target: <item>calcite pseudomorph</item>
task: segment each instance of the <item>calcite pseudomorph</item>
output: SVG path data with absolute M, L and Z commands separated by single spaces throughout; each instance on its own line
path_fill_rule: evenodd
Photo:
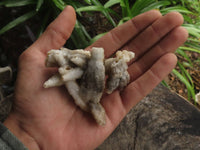
M 46 62 L 46 67 L 58 67 L 58 72 L 50 78 L 44 83 L 44 87 L 47 88 L 64 85 L 67 89 L 69 93 L 73 98 L 76 105 L 77 105 L 83 110 L 91 113 L 96 121 L 100 125 L 106 125 L 106 114 L 104 109 L 100 102 L 104 89 L 109 95 L 118 88 L 122 89 L 128 84 L 130 79 L 129 74 L 127 71 L 128 66 L 127 62 L 134 58 L 134 53 L 126 50 L 121 51 L 117 51 L 115 58 L 104 59 L 104 49 L 102 48 L 92 47 L 91 51 L 79 50 L 70 50 L 66 48 L 62 48 L 59 50 L 50 50 L 47 55 Z M 106 82 L 106 87 L 105 84 L 105 76 L 108 75 L 108 78 Z

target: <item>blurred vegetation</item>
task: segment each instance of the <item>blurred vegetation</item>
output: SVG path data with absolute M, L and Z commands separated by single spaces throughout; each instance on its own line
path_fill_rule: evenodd
M 95 22 L 94 20 L 96 12 L 100 13 L 104 18 L 105 24 L 111 28 L 113 28 L 140 14 L 150 10 L 155 9 L 159 10 L 163 15 L 167 13 L 172 11 L 176 11 L 180 12 L 183 16 L 185 21 L 183 25 L 189 32 L 190 36 L 185 44 L 181 47 L 177 49 L 176 53 L 184 58 L 184 62 L 182 61 L 178 61 L 177 68 L 171 72 L 178 77 L 180 81 L 184 83 L 187 89 L 188 95 L 188 100 L 192 100 L 196 105 L 195 97 L 195 93 L 197 93 L 194 86 L 193 80 L 191 76 L 188 72 L 186 68 L 194 68 L 193 62 L 188 55 L 187 52 L 188 51 L 200 54 L 200 0 L 106 0 L 85 0 L 81 1 L 65 0 L 4 0 L 0 2 L 0 8 L 3 7 L 15 8 L 17 12 L 19 7 L 20 9 L 18 16 L 14 19 L 11 18 L 10 22 L 1 22 L 0 35 L 4 34 L 8 31 L 22 23 L 29 19 L 39 18 L 38 27 L 37 32 L 32 36 L 37 38 L 41 35 L 47 26 L 52 20 L 56 18 L 59 13 L 64 9 L 66 5 L 72 5 L 75 9 L 77 13 L 77 21 L 73 32 L 69 41 L 68 42 L 68 46 L 71 48 L 84 48 L 91 44 L 106 33 L 106 31 L 95 34 L 88 30 L 87 23 L 94 24 Z M 167 86 L 167 82 L 163 81 L 163 84 Z M 200 60 L 195 60 L 197 63 Z M 20 12 L 24 12 L 23 14 Z

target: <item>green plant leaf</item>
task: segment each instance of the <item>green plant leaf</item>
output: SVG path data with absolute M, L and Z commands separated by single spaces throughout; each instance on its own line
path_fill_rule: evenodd
M 89 40 L 87 36 L 83 30 L 83 26 L 77 19 L 75 26 L 75 27 L 72 33 L 71 38 L 77 49 L 78 48 L 84 48 L 88 46 L 89 44 Z M 78 39 L 80 40 L 77 40 Z
M 184 27 L 188 30 L 189 34 L 199 39 L 200 37 L 200 27 L 198 25 L 190 24 L 183 24 L 182 26 Z
M 102 6 L 101 2 L 98 0 L 91 0 L 92 4 L 99 6 Z
M 188 56 L 182 49 L 178 48 L 176 51 L 176 53 L 177 53 L 182 56 L 188 61 L 191 66 L 193 66 L 193 64 L 191 60 Z
M 114 5 L 119 4 L 121 0 L 110 0 L 104 4 L 104 7 L 107 8 L 112 7 Z
M 194 89 L 194 84 L 192 78 L 188 72 L 182 64 L 178 61 L 178 63 L 177 63 L 184 77 L 188 79 L 193 89 Z
M 62 0 L 53 0 L 53 1 L 57 8 L 61 9 L 59 10 L 64 10 L 64 9 L 66 5 L 64 1 Z
M 165 8 L 161 10 L 161 13 L 164 14 L 174 11 L 176 11 L 181 13 L 190 14 L 194 14 L 192 12 L 185 8 L 181 6 L 173 6 L 171 7 Z
M 83 7 L 76 9 L 76 12 L 81 12 L 94 11 L 102 11 L 105 9 L 101 6 L 86 6 L 84 7 Z
M 183 46 L 178 48 L 182 50 L 190 51 L 198 53 L 200 53 L 200 50 L 189 47 L 185 47 Z
M 121 0 L 120 3 L 120 5 L 122 9 L 122 14 L 123 18 L 127 17 L 132 18 L 133 14 L 132 16 L 130 5 L 128 0 Z
M 190 63 L 183 61 L 182 64 L 185 68 L 186 67 L 193 68 L 193 67 Z
M 153 3 L 141 10 L 141 12 L 145 12 L 153 9 L 160 9 L 160 7 L 164 7 L 169 5 L 172 3 L 169 1 L 157 1 L 159 2 L 155 2 Z
M 146 1 L 142 0 L 136 0 L 136 1 L 132 7 L 131 9 L 132 17 L 136 16 L 142 13 L 141 11 L 148 6 L 154 3 L 156 1 L 154 0 L 144 0 Z
M 91 0 L 84 0 L 87 4 L 91 5 L 92 4 Z
M 200 40 L 196 40 L 199 42 L 197 43 L 191 40 L 188 40 L 188 42 L 185 42 L 184 45 L 188 47 L 194 48 L 195 49 L 199 49 L 200 51 L 200 44 L 199 46 Z
M 76 12 L 84 12 L 93 11 L 97 11 L 102 12 L 107 19 L 111 22 L 114 27 L 116 26 L 116 24 L 112 18 L 109 14 L 108 12 L 111 10 L 106 10 L 103 6 L 97 5 L 98 6 L 91 5 L 93 6 L 87 6 L 76 9 Z
M 107 32 L 103 33 L 97 35 L 90 40 L 90 46 L 92 44 L 106 34 Z
M 24 6 L 32 4 L 36 4 L 36 1 L 34 0 L 5 0 L 2 2 L 0 2 L 0 6 L 3 5 L 5 5 L 7 7 L 15 7 Z
M 161 83 L 163 85 L 169 89 L 172 89 L 170 87 L 165 80 L 162 80 Z
M 200 39 L 196 39 L 192 38 L 189 37 L 188 39 L 189 43 L 192 42 L 194 42 L 198 44 L 199 42 L 200 44 Z
M 91 39 L 91 37 L 86 30 L 84 26 L 80 23 L 79 22 L 79 26 L 85 36 L 88 40 L 89 42 Z
M 37 3 L 36 7 L 36 11 L 40 11 L 39 10 L 44 2 L 44 0 L 38 0 Z
M 84 6 L 81 2 L 72 0 L 65 0 L 64 2 L 68 5 L 70 5 L 76 10 L 81 7 L 85 7 Z M 77 12 L 78 15 L 82 17 L 82 16 L 81 12 Z M 92 3 L 88 4 L 91 5 L 91 4 Z M 88 0 L 88 2 L 89 2 L 89 1 Z M 91 1 L 90 0 L 90 2 L 91 2 Z
M 29 12 L 17 18 L 9 23 L 1 29 L 0 30 L 0 35 L 13 28 L 23 22 L 29 19 L 35 15 L 37 13 L 34 11 L 30 11 L 32 12 Z
M 193 88 L 186 78 L 184 78 L 184 76 L 179 73 L 176 69 L 174 69 L 172 70 L 173 74 L 174 74 L 178 77 L 180 81 L 184 83 L 187 88 L 188 92 L 190 92 L 191 95 L 194 100 L 195 100 L 195 92 Z M 196 105 L 196 100 L 195 103 Z M 190 98 L 189 99 L 190 101 Z
M 123 18 L 119 21 L 119 22 L 117 26 L 118 26 L 131 19 L 130 17 L 125 17 Z
M 101 5 L 100 1 L 96 0 L 91 0 L 92 3 L 96 6 L 101 6 L 103 10 L 101 11 L 102 13 L 115 28 L 116 26 L 116 24 L 112 17 L 111 17 L 109 13 L 108 8 L 104 8 L 102 4 Z

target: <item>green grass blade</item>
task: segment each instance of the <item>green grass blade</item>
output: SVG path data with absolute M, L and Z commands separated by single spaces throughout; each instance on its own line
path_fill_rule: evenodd
M 23 22 L 29 19 L 35 15 L 37 13 L 34 11 L 30 11 L 32 12 L 29 12 L 17 18 L 9 23 L 1 29 L 0 30 L 0 35 L 13 28 Z
M 114 5 L 119 4 L 121 0 L 110 0 L 104 4 L 104 8 L 108 8 L 113 6 Z
M 192 12 L 185 8 L 181 6 L 173 6 L 171 7 L 165 8 L 161 10 L 161 13 L 164 14 L 174 11 L 176 11 L 182 13 L 188 14 L 192 14 Z
M 71 5 L 76 11 L 78 8 L 85 6 L 83 4 L 78 1 L 70 0 L 65 0 L 64 3 L 65 1 L 67 5 Z M 81 12 L 77 12 L 78 15 L 82 17 L 82 16 Z M 91 5 L 90 3 L 89 5 Z
M 71 38 L 73 42 L 77 49 L 78 48 L 84 48 L 88 46 L 89 44 L 89 40 L 83 31 L 82 25 L 83 26 L 77 19 L 74 30 L 71 36 Z M 77 40 L 78 39 L 80 40 Z
M 186 15 L 188 14 L 183 14 L 182 12 L 182 15 L 184 19 L 185 22 L 192 24 L 194 23 L 194 21 L 191 17 L 191 16 Z M 193 15 L 192 13 L 191 15 Z
M 62 2 L 66 2 L 62 5 L 68 4 L 66 5 L 70 5 L 76 10 L 78 8 L 85 6 L 84 5 L 78 1 L 69 0 L 66 0 Z
M 199 39 L 200 37 L 200 29 L 199 25 L 189 24 L 183 24 L 182 26 L 188 30 L 189 34 Z
M 188 31 L 190 35 L 195 37 L 200 38 L 200 34 L 192 29 L 190 28 L 186 28 Z
M 0 2 L 0 6 L 3 5 L 5 5 L 7 7 L 15 7 L 24 6 L 32 4 L 36 4 L 35 0 L 5 0 L 2 2 Z
M 56 1 L 62 5 L 66 5 L 64 1 L 62 0 L 58 0 Z
M 136 1 L 132 7 L 131 9 L 132 17 L 139 15 L 139 14 L 143 12 L 140 12 L 148 6 L 154 3 L 156 1 L 154 0 L 144 0 L 146 1 L 142 0 L 136 0 Z
M 90 46 L 92 44 L 106 34 L 106 33 L 107 32 L 103 33 L 97 35 L 90 40 Z
M 191 65 L 190 63 L 186 62 L 182 62 L 182 64 L 184 67 L 193 68 L 193 64 Z
M 92 4 L 91 0 L 84 0 L 87 4 L 91 5 Z
M 57 8 L 61 9 L 59 10 L 64 10 L 64 9 L 66 5 L 64 1 L 60 0 L 53 0 L 53 1 Z
M 187 92 L 188 100 L 191 100 L 192 95 L 190 91 L 189 91 L 187 87 L 186 86 L 188 93 Z
M 178 77 L 180 81 L 184 83 L 184 84 L 187 88 L 188 92 L 190 92 L 192 98 L 195 100 L 195 93 L 193 88 L 189 82 L 188 83 L 187 79 L 184 78 L 183 75 L 182 75 L 175 69 L 173 69 L 172 73 L 173 71 L 173 75 L 174 74 Z M 196 104 L 196 101 L 195 102 Z
M 115 22 L 108 12 L 109 11 L 104 11 L 102 12 L 104 15 L 113 26 L 114 27 L 116 27 L 117 26 Z
M 113 10 L 109 8 L 107 8 L 107 13 L 108 11 L 111 15 L 112 14 L 116 17 L 120 19 L 121 18 L 120 14 L 119 14 Z
M 182 50 L 178 48 L 176 51 L 176 53 L 177 53 L 182 56 L 189 62 L 190 66 L 193 66 L 193 64 L 191 60 L 186 53 Z
M 85 36 L 88 40 L 89 41 L 92 39 L 88 32 L 86 31 L 85 27 L 81 24 L 79 23 L 80 28 Z
M 200 23 L 195 23 L 197 24 L 184 24 L 182 25 L 186 28 L 191 28 L 196 31 L 199 32 L 200 32 L 200 25 L 199 27 Z
M 179 49 L 193 52 L 200 53 L 200 50 L 189 47 L 179 47 Z
M 120 3 L 121 8 L 122 10 L 122 14 L 123 18 L 122 19 L 126 17 L 128 17 L 132 18 L 132 14 L 128 13 L 131 12 L 130 9 L 129 5 L 130 4 L 126 5 L 126 0 L 121 0 Z
M 37 3 L 36 7 L 36 11 L 40 11 L 39 10 L 44 2 L 44 0 L 38 0 Z
M 130 17 L 126 17 L 122 18 L 119 22 L 117 26 L 121 25 L 125 22 L 131 19 Z
M 104 8 L 102 4 L 97 0 L 92 0 L 90 1 L 94 4 L 93 5 L 97 6 L 101 6 L 103 10 L 101 11 L 102 13 L 115 28 L 116 26 L 116 24 L 112 17 L 111 17 L 109 13 L 108 8 Z
M 198 59 L 194 61 L 194 62 L 199 64 L 200 66 L 200 58 L 198 58 Z
M 171 89 L 169 85 L 168 85 L 166 81 L 162 80 L 161 84 L 168 88 L 169 89 Z
M 127 7 L 126 4 L 126 0 L 120 0 L 120 6 L 123 7 Z
M 190 47 L 195 49 L 199 49 L 200 51 L 200 45 L 199 45 L 200 41 L 198 40 L 197 40 L 199 43 L 194 42 L 196 41 L 189 40 L 189 41 L 184 43 L 185 46 Z
M 177 63 L 184 77 L 188 79 L 193 89 L 194 89 L 194 84 L 192 78 L 188 72 L 182 64 L 178 61 L 178 63 Z
M 188 40 L 189 42 L 193 42 L 200 43 L 200 39 L 194 39 L 189 37 Z
M 155 2 L 153 3 L 141 10 L 141 12 L 145 12 L 153 9 L 161 9 L 159 8 L 164 7 L 169 5 L 172 3 L 169 1 L 157 1 L 159 2 Z
M 113 20 L 109 13 L 109 12 L 113 12 L 111 11 L 107 8 L 107 9 L 103 7 L 103 5 L 97 1 L 92 0 L 92 3 L 95 5 L 89 6 L 81 7 L 77 9 L 76 10 L 77 13 L 83 12 L 96 11 L 100 11 L 108 20 L 108 22 L 109 20 L 114 27 L 116 26 L 116 24 L 114 20 Z
M 83 7 L 76 9 L 76 12 L 81 12 L 94 11 L 104 11 L 104 8 L 101 6 L 86 6 L 84 7 Z
M 131 18 L 133 17 L 133 14 L 132 14 L 129 2 L 129 0 L 121 0 L 120 3 L 120 4 L 122 11 L 122 19 L 124 18 L 128 18 L 126 17 Z

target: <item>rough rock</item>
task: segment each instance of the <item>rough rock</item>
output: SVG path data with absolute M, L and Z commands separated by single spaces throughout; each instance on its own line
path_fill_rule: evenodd
M 200 111 L 187 101 L 181 97 L 176 94 L 171 92 L 166 88 L 159 84 L 152 92 L 133 108 L 123 120 L 120 124 L 110 136 L 109 138 L 105 140 L 103 144 L 99 146 L 96 150 L 200 150 Z

